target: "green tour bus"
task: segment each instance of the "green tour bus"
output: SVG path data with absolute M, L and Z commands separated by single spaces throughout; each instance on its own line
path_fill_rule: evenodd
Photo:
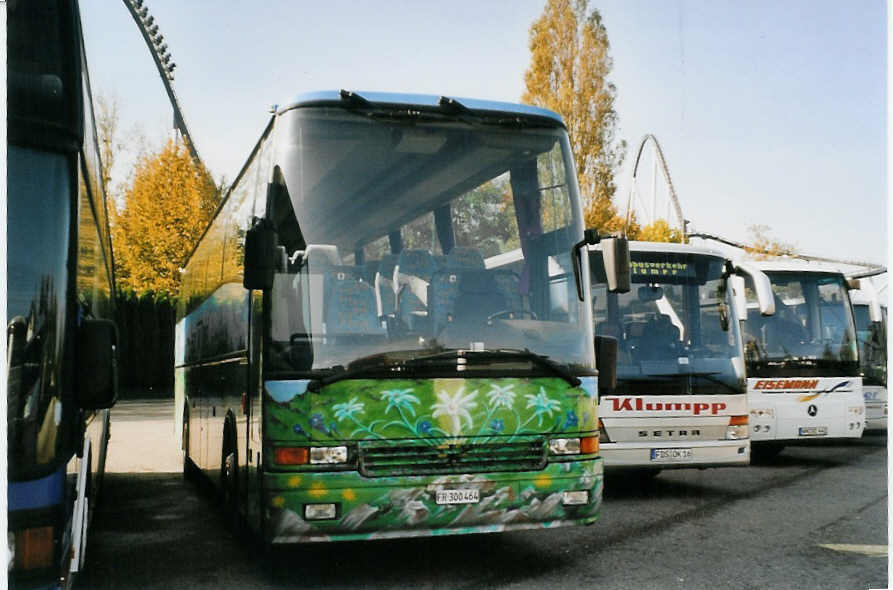
M 603 480 L 598 437 L 597 388 L 611 385 L 616 368 L 616 341 L 593 337 L 586 246 L 600 238 L 585 227 L 566 127 L 555 112 L 529 106 L 431 96 L 339 91 L 311 93 L 277 109 L 183 270 L 176 334 L 175 388 L 186 475 L 202 474 L 218 487 L 227 524 L 248 529 L 269 544 L 491 532 L 594 523 L 599 515 Z M 607 238 L 601 243 L 618 256 L 607 265 L 623 285 L 624 240 Z

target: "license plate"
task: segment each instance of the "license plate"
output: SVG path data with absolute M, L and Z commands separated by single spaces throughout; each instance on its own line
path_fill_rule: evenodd
M 828 430 L 826 426 L 812 426 L 808 427 L 799 427 L 799 436 L 825 436 L 828 434 Z
M 693 452 L 691 448 L 671 448 L 667 449 L 651 449 L 651 461 L 662 462 L 685 461 L 693 459 Z
M 454 490 L 437 490 L 435 499 L 437 505 L 469 504 L 478 503 L 480 500 L 478 489 L 458 489 Z

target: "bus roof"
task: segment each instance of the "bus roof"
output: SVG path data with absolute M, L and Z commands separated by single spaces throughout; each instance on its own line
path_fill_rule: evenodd
M 844 274 L 840 267 L 826 263 L 801 259 L 786 259 L 782 260 L 759 260 L 751 261 L 751 263 L 764 272 L 807 272 Z
M 447 97 L 457 102 L 463 107 L 473 111 L 520 116 L 538 117 L 552 120 L 561 126 L 565 126 L 562 117 L 553 111 L 535 106 L 496 101 L 455 97 Z M 438 95 L 361 91 L 351 91 L 351 95 L 357 100 L 363 100 L 370 103 L 385 105 L 403 105 L 431 109 L 440 108 L 440 102 L 443 97 Z M 274 107 L 277 115 L 291 109 L 312 106 L 341 106 L 345 105 L 344 90 L 323 90 L 300 94 L 289 102 Z
M 631 252 L 654 252 L 667 253 L 690 254 L 712 256 L 724 259 L 729 259 L 729 257 L 718 250 L 687 244 L 664 242 L 630 241 L 629 248 Z M 590 245 L 588 250 L 595 251 L 599 251 L 599 245 Z

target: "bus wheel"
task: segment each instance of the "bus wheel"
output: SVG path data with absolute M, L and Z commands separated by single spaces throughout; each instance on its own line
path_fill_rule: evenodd
M 223 511 L 224 522 L 227 528 L 234 534 L 238 534 L 240 530 L 241 519 L 239 510 L 238 499 L 238 465 L 237 456 L 235 451 L 229 443 L 224 447 L 221 468 Z
M 182 472 L 184 481 L 190 481 L 194 479 L 195 473 L 195 466 L 190 458 L 189 451 L 189 416 L 188 409 L 184 409 L 182 429 L 183 466 Z

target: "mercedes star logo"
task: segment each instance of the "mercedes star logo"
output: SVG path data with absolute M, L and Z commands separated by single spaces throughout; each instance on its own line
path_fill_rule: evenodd
M 809 404 L 807 411 L 808 415 L 813 417 L 817 415 L 818 409 L 816 405 L 812 404 L 810 406 Z

